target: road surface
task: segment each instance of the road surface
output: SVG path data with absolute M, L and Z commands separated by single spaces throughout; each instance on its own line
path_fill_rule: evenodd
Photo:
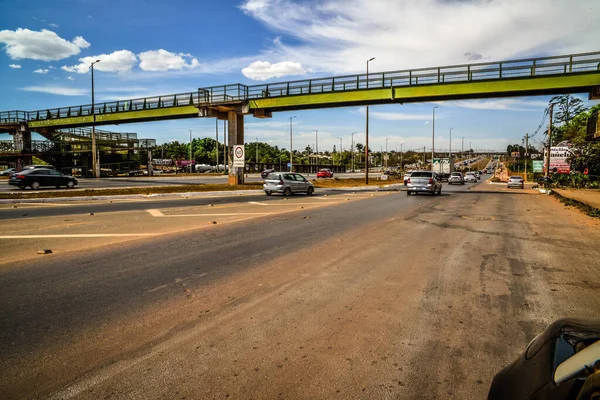
M 0 391 L 4 398 L 99 399 L 294 398 L 484 398 L 494 374 L 518 355 L 530 340 L 550 322 L 562 316 L 597 316 L 600 309 L 599 222 L 532 190 L 506 190 L 502 185 L 481 185 L 445 188 L 442 196 L 406 196 L 405 192 L 346 193 L 324 196 L 263 197 L 241 196 L 234 201 L 190 203 L 190 199 L 141 203 L 143 207 L 119 209 L 106 201 L 85 205 L 36 205 L 2 206 L 0 250 L 4 256 L 0 264 Z M 36 255 L 35 248 L 52 247 L 54 254 Z M 56 215 L 34 216 L 41 209 L 55 211 Z

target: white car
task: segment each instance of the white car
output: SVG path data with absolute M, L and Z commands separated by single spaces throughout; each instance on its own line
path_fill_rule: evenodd
M 468 171 L 464 178 L 465 183 L 475 183 L 477 182 L 477 178 L 474 173 Z

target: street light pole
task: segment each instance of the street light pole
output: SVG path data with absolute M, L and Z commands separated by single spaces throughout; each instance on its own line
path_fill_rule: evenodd
M 259 170 L 257 169 L 258 167 L 258 137 L 256 137 L 256 165 L 255 170 Z
M 218 174 L 219 168 L 219 144 L 218 125 L 218 119 L 215 119 L 216 125 L 215 123 L 216 133 L 216 168 Z
M 433 109 L 432 128 L 432 154 L 431 167 L 431 171 L 433 171 L 434 150 L 434 146 L 435 128 L 435 109 L 439 107 L 438 106 L 434 106 Z
M 290 172 L 293 172 L 293 155 L 292 148 L 293 150 L 292 133 L 292 120 L 297 117 L 295 116 L 293 116 L 289 118 L 290 124 Z
M 366 108 L 366 136 L 365 157 L 365 184 L 369 184 L 369 106 L 367 103 Z M 374 56 L 366 61 L 366 86 L 368 90 L 369 84 L 369 62 L 373 61 L 375 58 Z
M 189 168 L 190 174 L 192 171 L 192 131 L 193 130 L 189 129 L 190 136 L 189 143 L 190 141 L 189 158 Z
M 388 157 L 389 159 L 388 152 L 388 140 L 391 138 L 387 137 L 389 138 L 386 138 L 386 148 L 385 165 L 386 170 L 388 167 Z
M 355 160 L 354 141 L 354 136 L 355 132 L 351 134 L 352 139 L 351 144 L 351 150 L 352 170 L 354 173 L 355 167 L 355 163 L 354 158 Z
M 451 147 L 452 143 L 452 130 L 455 128 L 450 128 L 449 133 L 449 163 L 451 162 L 452 156 L 452 151 Z
M 466 137 L 462 137 L 461 140 L 461 159 L 464 159 L 464 138 Z
M 92 91 L 91 95 L 92 105 L 91 104 L 92 110 L 92 166 L 93 174 L 94 178 L 100 178 L 100 170 L 98 161 L 96 144 L 95 125 L 96 120 L 95 115 L 95 108 L 94 85 L 94 64 L 98 63 L 102 60 L 99 59 L 93 62 L 92 62 L 89 68 L 91 69 L 91 87 Z
M 472 142 L 470 142 L 469 145 L 469 154 L 468 169 L 470 172 L 471 168 L 471 159 L 472 153 L 471 155 Z
M 401 164 L 400 162 L 401 171 L 403 171 L 404 170 L 403 165 L 403 146 L 404 142 L 401 142 L 400 147 L 401 145 Z

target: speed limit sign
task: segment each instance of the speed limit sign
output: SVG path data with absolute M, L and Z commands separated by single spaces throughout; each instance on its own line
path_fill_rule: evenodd
M 235 145 L 233 149 L 233 167 L 244 167 L 245 163 L 245 149 L 244 145 Z

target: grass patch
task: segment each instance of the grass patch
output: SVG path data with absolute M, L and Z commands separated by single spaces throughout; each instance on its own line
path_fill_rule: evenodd
M 558 198 L 561 203 L 565 204 L 565 206 L 571 206 L 576 208 L 583 212 L 588 216 L 596 218 L 600 218 L 600 209 L 594 207 L 582 202 L 561 196 L 561 195 L 554 191 L 551 193 Z
M 496 176 L 493 177 L 489 180 L 492 182 L 497 183 L 504 182 L 501 179 Z
M 262 188 L 262 182 L 253 182 L 243 185 L 213 184 L 179 185 L 177 186 L 163 186 L 147 187 L 125 188 L 103 189 L 66 190 L 38 191 L 19 191 L 4 193 L 0 193 L 0 199 L 23 199 L 46 198 L 75 197 L 105 196 L 120 195 L 143 195 L 173 193 L 200 192 L 225 191 L 248 190 L 258 190 Z
M 315 179 L 311 181 L 316 188 L 329 188 L 350 187 L 354 187 L 367 186 L 364 178 L 352 178 L 344 179 L 334 178 L 332 179 Z M 368 186 L 379 187 L 384 185 L 393 184 L 403 183 L 403 179 L 378 180 L 375 178 L 370 178 Z

